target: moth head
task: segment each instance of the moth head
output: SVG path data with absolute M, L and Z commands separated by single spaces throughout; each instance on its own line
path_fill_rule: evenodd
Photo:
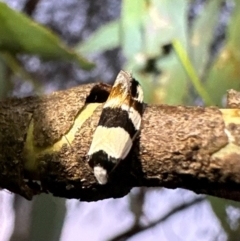
M 107 183 L 108 179 L 108 177 L 107 170 L 100 166 L 95 166 L 93 172 L 94 170 L 94 174 L 99 184 L 103 185 Z

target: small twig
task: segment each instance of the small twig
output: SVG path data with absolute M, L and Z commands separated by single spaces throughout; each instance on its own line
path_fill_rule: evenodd
M 34 12 L 39 1 L 40 0 L 28 0 L 25 5 L 23 10 L 27 15 L 32 16 L 33 12 Z
M 175 207 L 170 211 L 163 216 L 158 219 L 159 220 L 154 221 L 148 225 L 147 226 L 137 225 L 132 226 L 132 227 L 125 232 L 111 239 L 108 240 L 111 241 L 122 241 L 127 239 L 135 235 L 154 227 L 159 224 L 162 223 L 172 216 L 180 211 L 184 210 L 192 206 L 205 200 L 205 197 L 201 196 L 189 202 L 181 204 Z

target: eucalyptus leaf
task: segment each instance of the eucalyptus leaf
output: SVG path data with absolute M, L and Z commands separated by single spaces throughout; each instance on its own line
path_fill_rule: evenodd
M 101 52 L 115 48 L 119 46 L 120 44 L 120 22 L 121 21 L 117 20 L 106 24 L 101 27 L 97 30 L 88 38 L 84 41 L 78 44 L 75 48 L 76 52 L 78 52 L 86 54 L 92 53 Z
M 142 33 L 143 23 L 143 19 L 146 14 L 147 9 L 146 6 L 146 1 L 144 0 L 123 0 L 122 2 L 121 23 L 121 43 L 123 51 L 125 57 L 130 59 L 134 57 L 134 55 L 138 53 L 143 47 L 143 38 Z
M 72 49 L 68 48 L 55 34 L 45 27 L 35 22 L 31 19 L 25 15 L 14 10 L 10 8 L 5 3 L 1 2 L 0 3 L 0 51 L 5 51 L 9 52 L 13 54 L 26 54 L 37 55 L 46 60 L 56 60 L 73 61 L 77 63 L 84 69 L 90 69 L 95 66 L 90 62 L 80 55 L 75 53 Z
M 226 93 L 226 90 L 231 89 L 240 90 L 240 73 L 239 69 L 240 63 L 240 50 L 239 46 L 240 36 L 240 32 L 238 31 L 240 24 L 240 17 L 239 13 L 240 9 L 240 2 L 236 0 L 236 3 L 232 17 L 228 27 L 227 38 L 226 44 L 221 51 L 209 73 L 208 77 L 205 84 L 205 88 L 211 93 L 213 93 L 212 98 L 216 105 L 222 105 L 223 101 L 223 97 Z
M 218 0 L 213 0 L 208 2 L 207 2 L 205 7 L 201 13 L 196 19 L 193 23 L 190 39 L 190 57 L 191 61 L 197 72 L 198 76 L 200 78 L 206 75 L 207 65 L 209 63 L 211 56 L 210 48 L 212 42 L 214 38 L 214 33 L 219 17 L 222 2 Z

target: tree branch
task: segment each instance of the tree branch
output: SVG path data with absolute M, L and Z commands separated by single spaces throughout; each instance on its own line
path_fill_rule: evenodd
M 201 202 L 205 200 L 205 198 L 203 197 L 199 197 L 187 203 L 183 203 L 175 207 L 167 213 L 158 219 L 145 226 L 139 225 L 135 225 L 128 230 L 113 238 L 108 241 L 123 241 L 128 239 L 135 235 L 154 227 L 165 221 L 170 217 L 177 213 Z
M 113 197 L 120 197 L 126 195 L 133 186 L 161 186 L 171 188 L 183 187 L 198 193 L 203 193 L 240 201 L 240 126 L 239 109 L 225 109 L 159 105 L 146 105 L 143 117 L 141 134 L 125 161 L 116 168 L 109 183 L 102 186 L 97 184 L 92 172 L 85 160 L 90 145 L 93 132 L 96 127 L 102 108 L 101 102 L 105 102 L 111 87 L 103 84 L 95 85 L 90 84 L 63 91 L 56 92 L 47 96 L 8 99 L 0 103 L 0 186 L 25 197 L 31 199 L 33 195 L 43 192 L 50 192 L 54 195 L 69 198 L 79 198 L 86 201 L 90 201 Z

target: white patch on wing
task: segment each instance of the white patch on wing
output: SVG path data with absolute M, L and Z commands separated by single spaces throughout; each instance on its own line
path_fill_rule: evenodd
M 99 184 L 103 185 L 107 183 L 108 179 L 108 177 L 107 170 L 100 166 L 96 166 L 93 168 L 94 174 Z
M 136 130 L 139 130 L 140 128 L 141 123 L 141 119 L 142 119 L 138 111 L 137 111 L 132 107 L 127 106 L 129 105 L 123 104 L 121 105 L 121 109 L 127 111 L 130 119 L 132 122 Z
M 104 151 L 110 156 L 117 159 L 123 159 L 126 157 L 130 150 L 132 146 L 132 141 L 130 136 L 123 128 L 119 127 L 115 127 L 109 128 L 102 126 L 98 126 L 95 131 L 93 136 L 92 143 L 89 150 L 88 155 L 91 155 L 99 151 Z
M 144 98 L 142 87 L 141 88 L 140 84 L 138 84 L 137 89 L 138 97 L 136 98 L 132 98 L 135 100 L 139 102 L 143 102 L 143 98 Z

